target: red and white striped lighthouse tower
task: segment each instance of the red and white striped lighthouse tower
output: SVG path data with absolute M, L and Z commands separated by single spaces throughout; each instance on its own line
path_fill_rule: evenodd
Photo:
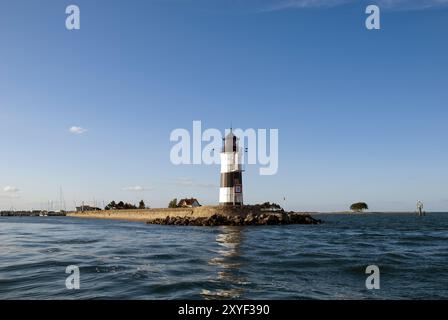
M 238 139 L 233 133 L 231 128 L 230 132 L 223 140 L 223 148 L 220 156 L 221 162 L 221 173 L 220 192 L 219 203 L 223 206 L 242 206 L 243 204 L 242 165 L 242 150 L 239 148 Z

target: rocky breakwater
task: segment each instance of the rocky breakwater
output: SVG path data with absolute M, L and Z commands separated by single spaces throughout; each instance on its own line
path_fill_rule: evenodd
M 310 214 L 292 213 L 262 213 L 256 214 L 250 213 L 244 216 L 242 215 L 232 215 L 214 214 L 208 217 L 180 217 L 182 216 L 174 217 L 168 216 L 165 218 L 154 219 L 146 222 L 149 224 L 167 225 L 188 226 L 250 226 L 273 225 L 305 224 L 314 225 L 323 223 L 321 220 L 313 218 Z

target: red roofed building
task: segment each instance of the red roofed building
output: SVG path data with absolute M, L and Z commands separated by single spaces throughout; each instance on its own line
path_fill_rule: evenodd
M 191 199 L 181 199 L 178 204 L 178 207 L 184 208 L 188 208 L 199 207 L 201 206 L 198 201 L 198 200 L 194 198 L 189 198 Z

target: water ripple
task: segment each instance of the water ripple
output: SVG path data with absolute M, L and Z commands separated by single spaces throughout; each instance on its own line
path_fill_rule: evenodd
M 317 226 L 279 226 L 252 228 L 221 227 L 217 228 L 148 226 L 142 223 L 50 217 L 46 218 L 0 217 L 0 299 L 366 299 L 437 299 L 448 298 L 448 214 L 434 214 L 418 220 L 412 215 L 377 215 L 369 216 L 321 216 L 325 224 Z M 373 293 L 365 289 L 365 267 L 373 264 L 380 266 L 382 289 Z M 79 265 L 81 274 L 81 291 L 69 291 L 65 287 L 67 265 Z

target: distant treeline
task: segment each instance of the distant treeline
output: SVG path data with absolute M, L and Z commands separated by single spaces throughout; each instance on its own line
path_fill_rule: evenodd
M 117 203 L 114 201 L 111 202 L 103 209 L 108 210 L 125 210 L 142 209 L 146 209 L 146 206 L 144 201 L 142 199 L 139 203 L 138 208 L 136 205 L 128 203 L 126 203 L 122 201 L 120 201 Z

